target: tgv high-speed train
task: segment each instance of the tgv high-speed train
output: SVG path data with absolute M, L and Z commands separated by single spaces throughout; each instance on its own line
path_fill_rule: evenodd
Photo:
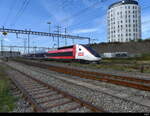
M 77 61 L 82 63 L 91 62 L 99 62 L 101 60 L 101 56 L 95 51 L 90 47 L 85 45 L 77 45 L 79 44 L 71 46 L 70 46 L 58 48 L 57 50 L 49 51 L 44 53 L 28 54 L 28 56 L 26 57 L 31 58 L 45 59 L 54 60 L 69 61 Z

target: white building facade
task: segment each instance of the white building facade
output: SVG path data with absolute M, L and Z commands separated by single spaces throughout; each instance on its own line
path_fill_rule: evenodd
M 140 6 L 139 6 L 137 1 L 131 0 L 125 0 L 123 1 L 122 1 L 112 4 L 109 8 L 107 12 L 107 18 L 108 36 L 108 42 L 127 42 L 132 41 L 130 40 L 137 41 L 139 39 L 141 39 L 141 10 Z

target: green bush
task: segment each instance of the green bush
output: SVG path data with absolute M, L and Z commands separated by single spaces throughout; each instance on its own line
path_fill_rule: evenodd
M 4 70 L 1 66 L 0 68 L 0 112 L 9 112 L 13 111 L 13 110 L 15 106 L 15 98 L 11 95 L 10 88 L 10 82 L 6 75 L 5 76 Z

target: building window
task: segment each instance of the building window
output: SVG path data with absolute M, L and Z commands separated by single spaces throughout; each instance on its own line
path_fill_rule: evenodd
M 130 23 L 129 26 L 130 27 L 131 27 Z
M 136 26 L 137 28 L 137 24 L 136 22 Z

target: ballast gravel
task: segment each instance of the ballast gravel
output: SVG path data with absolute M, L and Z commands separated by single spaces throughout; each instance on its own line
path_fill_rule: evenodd
M 17 69 L 29 75 L 30 75 L 35 78 L 45 82 L 51 85 L 69 93 L 72 95 L 89 102 L 96 106 L 101 107 L 106 111 L 111 112 L 148 112 L 150 111 L 150 107 L 143 106 L 139 104 L 135 103 L 131 101 L 125 100 L 120 98 L 120 99 L 109 95 L 102 92 L 101 92 L 80 86 L 70 83 L 66 82 L 52 76 L 50 76 L 44 75 L 38 72 L 34 71 L 31 70 L 27 68 L 29 66 L 24 67 L 24 66 L 18 63 L 10 62 L 9 61 L 8 65 Z

